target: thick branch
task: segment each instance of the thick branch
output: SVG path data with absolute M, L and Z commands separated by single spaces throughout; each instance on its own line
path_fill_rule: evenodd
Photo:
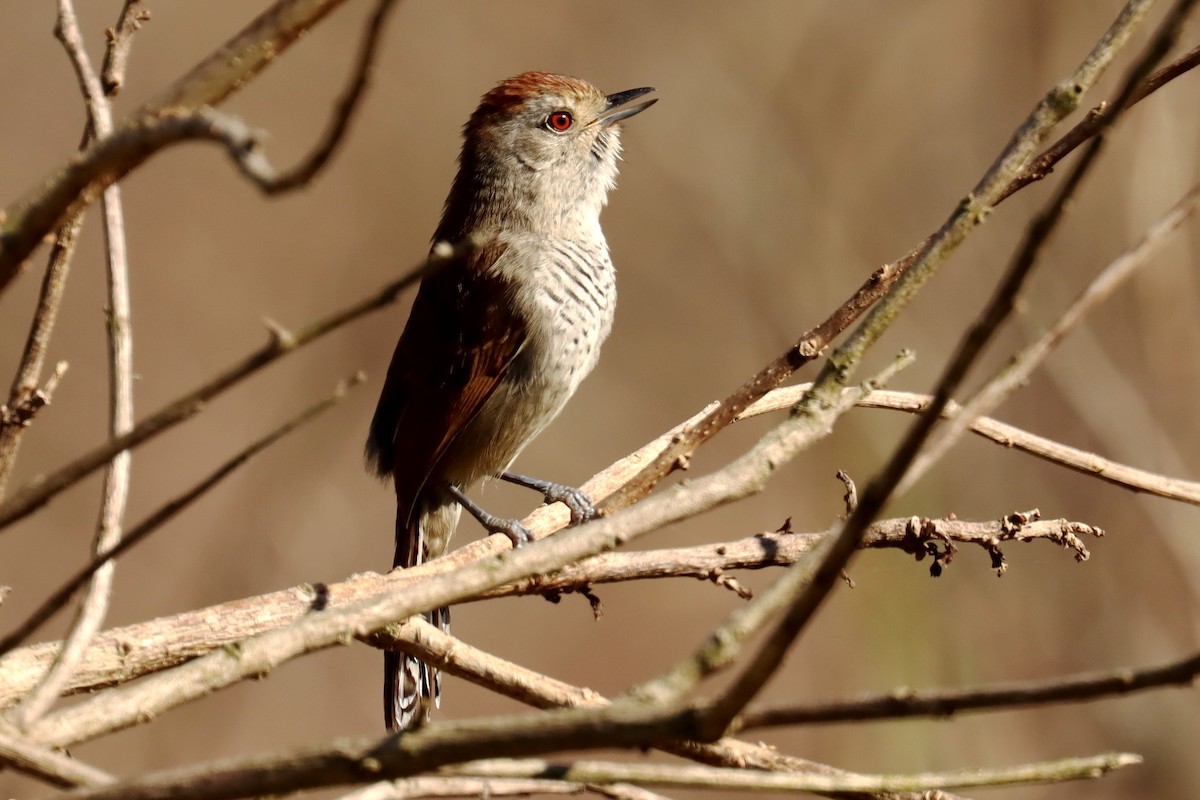
M 338 608 L 325 608 L 321 614 L 310 614 L 282 628 L 266 632 L 183 665 L 165 674 L 156 675 L 82 702 L 42 720 L 30 732 L 39 742 L 63 746 L 139 723 L 159 713 L 245 679 L 256 677 L 300 655 L 346 642 L 350 637 L 367 635 L 392 622 L 457 602 L 482 591 L 536 574 L 552 571 L 585 557 L 611 550 L 648 532 L 758 492 L 780 466 L 830 430 L 830 418 L 845 409 L 837 407 L 801 426 L 788 425 L 786 439 L 769 436 L 745 455 L 722 470 L 649 499 L 610 518 L 599 519 L 511 553 L 505 550 L 509 540 L 502 536 L 487 537 L 502 557 L 487 559 L 427 579 L 400 591 L 375 596 Z M 843 403 L 847 407 L 857 399 L 852 392 Z
M 335 607 L 406 586 L 425 577 L 479 560 L 502 550 L 502 542 L 490 538 L 465 545 L 445 557 L 417 568 L 387 575 L 363 574 L 343 583 L 313 585 L 275 592 L 110 631 L 89 652 L 74 690 L 97 688 L 170 667 L 213 649 L 297 619 L 315 607 Z M 678 552 L 677 564 L 691 563 L 696 572 L 720 581 L 727 569 L 749 567 L 755 555 L 768 551 L 778 564 L 789 564 L 811 552 L 821 534 L 787 533 L 722 545 L 709 545 Z M 551 575 L 542 575 L 514 587 L 498 589 L 495 593 L 570 588 L 576 575 L 581 581 L 602 582 L 602 564 L 616 580 L 623 573 L 634 578 L 640 569 L 650 578 L 656 566 L 633 566 L 646 555 L 635 553 L 613 553 Z M 16 651 L 0 660 L 0 708 L 9 705 L 44 668 L 57 645 L 46 643 Z M 590 497 L 601 498 L 625 481 L 673 440 L 685 422 L 595 476 L 584 487 Z M 537 509 L 525 522 L 539 537 L 566 526 L 570 516 L 564 505 L 558 504 Z M 993 527 L 1001 524 L 939 521 L 940 537 L 971 542 L 972 525 L 978 525 L 976 544 L 992 543 Z M 780 388 L 745 412 L 746 417 L 792 407 L 806 387 Z M 879 390 L 864 397 L 862 404 L 920 410 L 925 396 Z M 902 549 L 920 543 L 908 539 L 907 520 L 880 523 L 872 531 L 893 527 L 889 539 Z M 1002 443 L 1028 444 L 1003 427 L 996 434 Z M 1060 529 L 1059 521 L 1037 523 L 1038 529 L 1053 533 Z M 222 619 L 219 635 L 203 622 L 212 618 Z M 719 564 L 712 565 L 714 553 L 723 546 L 727 549 Z M 865 543 L 871 547 L 877 540 L 870 532 Z M 10 634 L 4 642 L 12 641 L 17 634 Z

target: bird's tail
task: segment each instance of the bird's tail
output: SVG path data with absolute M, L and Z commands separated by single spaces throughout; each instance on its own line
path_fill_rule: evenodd
M 440 705 L 440 671 L 415 657 L 403 653 L 384 651 L 384 711 L 386 728 L 392 732 L 407 730 L 425 721 L 431 709 Z M 430 558 L 429 538 L 423 529 L 427 523 L 438 524 L 441 520 L 431 520 L 427 514 L 415 514 L 411 520 L 398 508 L 396 524 L 396 548 L 393 566 L 406 568 L 418 565 Z M 450 628 L 450 608 L 444 607 L 427 612 L 424 616 L 427 621 L 448 633 Z M 433 536 L 435 542 L 443 537 Z

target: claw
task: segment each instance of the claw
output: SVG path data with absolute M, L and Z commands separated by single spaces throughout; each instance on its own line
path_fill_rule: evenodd
M 503 534 L 508 537 L 511 542 L 514 549 L 518 548 L 533 541 L 532 533 L 522 524 L 516 520 L 497 520 L 503 524 L 489 531 L 489 533 L 498 533 Z
M 572 525 L 579 525 L 596 518 L 599 514 L 594 504 L 580 489 L 512 472 L 505 472 L 500 475 L 501 479 L 541 492 L 547 503 L 562 502 L 570 511 Z
M 514 548 L 516 548 L 533 541 L 533 535 L 520 521 L 496 516 L 489 513 L 465 496 L 459 487 L 452 485 L 448 487 L 450 493 L 461 506 L 480 522 L 489 534 L 500 533 L 505 535 L 511 542 Z
M 545 494 L 547 503 L 560 502 L 564 503 L 570 511 L 572 525 L 579 525 L 595 519 L 598 515 L 597 509 L 588 497 L 580 489 L 556 484 L 552 487 L 558 491 L 553 492 L 548 490 Z

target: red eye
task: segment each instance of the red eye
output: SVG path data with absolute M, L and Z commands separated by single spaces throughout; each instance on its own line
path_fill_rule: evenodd
M 561 110 L 551 113 L 546 120 L 545 125 L 549 130 L 560 133 L 565 132 L 570 129 L 573 123 L 573 117 L 569 112 Z

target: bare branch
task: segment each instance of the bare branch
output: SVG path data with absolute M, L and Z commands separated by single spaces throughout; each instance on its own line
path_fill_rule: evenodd
M 24 488 L 0 505 L 0 529 L 26 517 L 63 491 L 89 475 L 109 461 L 115 454 L 135 447 L 190 418 L 203 409 L 208 401 L 282 357 L 369 313 L 390 305 L 405 290 L 433 271 L 454 259 L 461 258 L 474 247 L 470 243 L 456 249 L 438 249 L 422 264 L 364 299 L 314 322 L 284 338 L 275 335 L 267 344 L 252 352 L 202 385 L 143 419 L 127 434 L 107 441 L 34 484 Z
M 199 655 L 298 619 L 316 606 L 335 607 L 385 591 L 395 591 L 421 578 L 404 572 L 388 576 L 358 575 L 344 582 L 247 598 L 107 631 L 97 639 L 70 688 L 74 691 L 94 690 L 173 667 Z M 463 599 L 470 602 L 499 597 L 573 591 L 592 584 L 671 577 L 699 578 L 724 586 L 732 570 L 755 570 L 791 565 L 810 555 L 827 533 L 767 532 L 735 541 L 680 548 L 602 554 L 546 575 L 538 575 Z M 874 549 L 897 549 L 921 559 L 932 558 L 931 570 L 946 566 L 945 547 L 963 543 L 984 548 L 997 570 L 1005 564 L 1000 547 L 1006 541 L 1052 541 L 1074 552 L 1080 561 L 1088 555 L 1081 542 L 1066 535 L 1100 535 L 1097 528 L 1061 520 L 1028 520 L 1019 525 L 1009 522 L 1010 516 L 1000 520 L 977 522 L 959 520 L 899 519 L 876 522 L 867 533 L 862 546 Z M 15 651 L 0 663 L 0 708 L 12 703 L 45 669 L 59 643 L 50 642 Z M 173 508 L 169 505 L 132 530 L 120 547 L 123 552 L 138 533 Z M 33 620 L 46 614 L 41 610 L 6 639 L 5 643 L 27 632 Z M 222 619 L 219 631 L 202 623 L 208 619 Z M 738 584 L 726 587 L 749 597 L 749 590 Z M 438 664 L 438 658 L 422 652 L 416 654 Z
M 8 652 L 27 638 L 69 601 L 70 597 L 102 566 L 131 549 L 188 507 L 236 469 L 277 441 L 340 402 L 349 390 L 366 379 L 363 373 L 358 374 L 338 384 L 332 395 L 304 410 L 298 415 L 245 448 L 187 491 L 162 506 L 137 525 L 114 547 L 96 556 L 49 597 L 15 630 L 0 640 L 0 655 Z
M 109 434 L 113 437 L 125 434 L 133 425 L 133 381 L 131 311 L 127 251 L 119 187 L 114 184 L 104 189 L 102 200 L 108 285 L 107 334 L 109 377 Z M 103 625 L 111 597 L 114 567 L 110 562 L 93 575 L 63 644 L 49 670 L 15 713 L 17 724 L 24 728 L 44 714 L 57 699 L 95 635 Z M 86 54 L 72 0 L 59 0 L 55 32 L 71 57 L 83 90 L 92 132 L 97 139 L 106 136 L 112 131 L 111 109 Z M 131 460 L 129 452 L 114 455 L 106 471 L 93 551 L 101 555 L 119 542 L 129 491 Z
M 520 797 L 548 795 L 577 795 L 589 793 L 618 800 L 665 800 L 662 796 L 638 787 L 625 784 L 614 784 L 601 786 L 580 784 L 548 779 L 519 779 L 425 776 L 375 784 L 340 796 L 337 800 L 419 800 L 423 798 L 461 798 L 468 799 L 497 797 Z
M 669 788 L 714 789 L 819 793 L 867 792 L 879 793 L 923 792 L 952 788 L 1000 787 L 1097 778 L 1113 770 L 1142 763 L 1141 756 L 1124 753 L 1098 755 L 996 769 L 972 769 L 955 772 L 902 775 L 840 777 L 778 774 L 694 765 L 684 766 L 644 763 L 637 764 L 593 761 L 582 761 L 560 764 L 537 760 L 518 760 L 492 759 L 464 764 L 444 770 L 447 774 L 512 778 L 554 777 L 589 784 L 602 784 L 620 781 Z
M 1074 127 L 1039 156 L 1005 189 L 998 202 L 1031 183 L 1042 180 L 1051 174 L 1055 165 L 1082 144 L 1100 132 L 1113 107 L 1113 103 L 1104 102 L 1094 108 Z M 1129 99 L 1127 105 L 1132 106 L 1173 80 L 1200 65 L 1200 46 L 1197 46 L 1168 65 L 1156 71 L 1139 84 Z
M 65 285 L 70 262 L 82 223 L 82 213 L 77 213 L 65 222 L 57 231 L 51 251 L 31 327 L 10 395 L 9 408 L 19 408 L 35 391 Z M 125 0 L 115 31 L 110 29 L 102 80 L 105 93 L 110 96 L 115 94 L 123 77 L 124 67 L 132 42 L 132 34 L 149 16 L 149 11 L 137 7 L 142 0 Z M 75 41 L 67 43 L 61 19 L 56 22 L 56 34 L 63 42 L 74 67 L 84 97 L 90 109 L 80 144 L 82 150 L 96 138 L 93 131 L 93 119 L 100 110 L 87 99 L 96 91 L 95 77 L 87 60 L 77 29 L 72 35 Z M 4 496 L 6 484 L 14 466 L 24 426 L 16 427 L 0 417 L 0 499 Z M 43 392 L 48 402 L 49 392 Z
M 737 723 L 737 730 L 839 722 L 866 721 L 920 717 L 947 717 L 967 711 L 1000 711 L 1017 707 L 1039 707 L 1053 704 L 1091 701 L 1173 686 L 1192 687 L 1200 675 L 1200 653 L 1193 653 L 1181 659 L 1154 667 L 1120 669 L 1077 674 L 1032 681 L 1020 681 L 959 689 L 914 690 L 902 688 L 885 695 L 870 696 L 852 700 L 803 705 L 779 706 L 748 710 Z
M 608 701 L 594 692 L 573 687 L 485 653 L 449 636 L 417 617 L 393 629 L 400 638 L 394 641 L 410 644 L 414 652 L 446 665 L 449 670 L 463 677 L 497 688 L 512 696 L 541 708 L 561 706 L 600 708 L 608 705 Z M 848 778 L 853 779 L 859 776 L 819 764 L 783 755 L 766 746 L 749 744 L 732 739 L 723 739 L 711 745 L 685 741 L 664 741 L 657 746 L 664 751 L 712 765 Z M 851 792 L 840 797 L 873 797 L 873 793 Z M 889 800 L 902 800 L 899 796 L 889 795 Z M 905 800 L 918 800 L 905 794 Z
M 453 637 L 419 618 L 413 618 L 369 638 L 370 642 L 379 646 L 392 646 L 434 664 L 448 673 L 537 708 L 576 707 L 603 707 L 612 702 L 591 689 L 576 687 L 481 650 Z M 660 742 L 655 749 L 711 766 L 844 778 L 855 778 L 857 774 L 819 763 L 783 754 L 769 745 L 753 744 L 728 737 L 706 744 L 694 741 Z M 876 798 L 874 793 L 837 794 L 843 800 L 850 798 Z M 887 800 L 925 800 L 925 796 L 889 795 Z M 945 793 L 941 800 L 955 800 Z
M 981 417 L 969 428 L 975 433 L 1006 448 L 1016 449 L 1120 487 L 1200 506 L 1200 483 L 1162 475 L 1123 464 L 1082 449 L 1075 448 L 988 417 Z M 900 410 L 912 413 L 921 413 L 929 407 L 931 395 L 882 389 L 871 392 L 858 402 L 860 407 Z M 749 407 L 738 419 L 790 408 L 801 400 L 813 384 L 806 383 L 775 390 Z M 943 417 L 949 419 L 959 413 L 960 405 L 950 401 L 943 412 Z
M 175 669 L 92 698 L 39 721 L 30 731 L 38 741 L 62 746 L 145 721 L 156 714 L 251 677 L 256 677 L 297 656 L 345 642 L 349 637 L 367 635 L 391 623 L 531 575 L 552 571 L 585 557 L 608 551 L 652 530 L 761 491 L 772 472 L 830 429 L 828 418 L 852 404 L 856 396 L 849 392 L 843 403 L 804 426 L 786 425 L 789 434 L 782 442 L 770 436 L 737 461 L 722 470 L 606 518 L 596 520 L 529 547 L 506 553 L 510 541 L 501 535 L 487 537 L 493 552 L 505 554 L 498 561 L 483 560 L 410 584 L 404 591 L 382 594 L 337 608 L 323 608 L 323 614 L 306 616 L 279 629 L 267 631 L 238 643 L 236 648 L 215 651 Z M 539 524 L 529 526 L 535 535 L 545 535 Z M 905 361 L 899 360 L 888 372 L 898 370 Z M 653 724 L 675 724 L 658 717 Z
M 64 753 L 37 745 L 7 730 L 0 730 L 0 763 L 55 786 L 66 788 L 80 786 L 90 787 L 111 784 L 116 780 L 111 774 L 76 759 Z
M 33 413 L 24 414 L 19 410 L 29 406 L 37 393 L 37 388 L 64 291 L 71 260 L 83 220 L 82 215 L 76 215 L 57 231 L 49 256 L 33 317 L 5 408 L 10 413 L 0 413 L 0 500 L 4 497 L 8 481 L 15 466 L 21 440 Z
M 134 35 L 141 28 L 142 24 L 150 20 L 150 11 L 145 6 L 145 0 L 125 0 L 116 25 L 106 31 L 108 42 L 101 73 L 101 79 L 104 91 L 107 96 L 112 97 L 118 94 L 123 85 L 125 73 Z
M 513 779 L 425 776 L 390 782 L 380 782 L 339 796 L 336 800 L 422 800 L 438 798 L 462 798 L 466 800 L 483 797 L 524 797 L 546 795 L 579 795 L 590 791 L 589 787 L 576 783 L 546 779 Z
M 464 748 L 446 735 L 440 743 L 431 734 L 435 728 L 463 728 L 459 741 L 468 740 L 473 733 L 484 739 L 495 738 L 495 732 L 480 730 L 473 726 L 435 723 L 425 728 L 381 741 L 344 740 L 324 748 L 256 755 L 144 776 L 112 786 L 71 793 L 78 800 L 136 800 L 181 795 L 197 798 L 245 797 L 294 789 L 360 783 L 417 772 L 424 761 L 431 764 L 445 760 L 451 751 Z M 1007 786 L 1099 777 L 1112 770 L 1142 762 L 1133 754 L 1116 753 L 997 769 L 909 775 L 836 777 L 786 774 L 709 767 L 588 762 L 560 766 L 539 762 L 505 762 L 501 756 L 448 771 L 511 777 L 555 777 L 594 785 L 618 781 L 682 787 L 798 791 L 828 793 L 862 793 L 923 792 L 962 786 Z M 581 711 L 547 712 L 535 718 L 524 717 L 523 729 L 558 718 L 580 717 Z M 605 717 L 614 717 L 639 730 L 636 714 L 620 714 L 621 707 L 614 705 L 600 712 Z M 489 745 L 499 751 L 519 750 L 518 740 L 500 739 Z M 565 747 L 574 747 L 575 739 L 593 738 L 572 730 Z M 569 729 L 558 725 L 544 725 L 547 734 Z M 495 723 L 517 724 L 517 718 L 497 718 Z
M 208 798 L 250 797 L 308 788 L 356 784 L 412 775 L 473 758 L 473 753 L 512 757 L 569 749 L 644 747 L 662 739 L 687 738 L 693 727 L 687 712 L 670 712 L 628 704 L 615 704 L 602 708 L 548 710 L 536 715 L 488 718 L 457 722 L 434 722 L 400 736 L 347 738 L 330 745 L 238 757 L 145 775 L 105 787 L 73 793 L 74 798 L 137 800 L 184 795 L 201 800 Z
M 733 662 L 747 637 L 766 627 L 770 618 L 786 608 L 782 617 L 769 630 L 766 640 L 750 657 L 746 667 L 714 701 L 699 710 L 707 733 L 722 732 L 776 671 L 792 643 L 835 584 L 872 520 L 876 517 L 937 416 L 929 412 L 918 420 L 881 475 L 869 484 L 855 511 L 816 559 L 797 565 L 762 595 L 730 616 L 687 662 L 683 662 L 665 678 L 643 688 L 649 694 L 669 693 Z M 1137 26 L 1149 3 L 1130 2 L 1072 76 L 1049 92 L 1018 129 L 1009 145 L 954 213 L 945 222 L 890 293 L 874 307 L 845 344 L 832 354 L 811 392 L 798 407 L 790 423 L 798 426 L 842 399 L 840 388 L 868 348 L 873 345 L 925 282 L 981 220 L 1003 188 L 1021 170 L 1056 123 L 1077 105 L 1083 92 L 1093 84 Z M 972 352 L 956 360 L 958 371 L 972 362 Z M 953 375 L 940 384 L 944 389 L 953 386 Z
M 25 261 L 46 235 L 91 202 L 110 184 L 117 181 L 146 157 L 167 144 L 188 138 L 179 130 L 155 125 L 160 118 L 184 111 L 195 111 L 221 102 L 274 61 L 306 31 L 346 0 L 280 0 L 189 72 L 131 115 L 113 135 L 95 144 L 22 199 L 0 211 L 0 293 L 22 269 Z M 98 154 L 113 150 L 114 160 L 98 170 L 95 163 L 89 180 L 81 180 L 80 161 L 106 161 Z
M 354 113 L 358 108 L 368 86 L 373 65 L 388 15 L 397 4 L 397 0 L 379 0 L 374 13 L 368 23 L 349 85 L 339 99 L 325 134 L 314 150 L 305 160 L 264 188 L 268 195 L 290 191 L 305 185 L 326 165 L 347 132 Z
M 41 389 L 36 386 L 36 378 L 40 373 L 44 349 L 57 309 L 67 261 L 61 258 L 54 258 L 48 266 L 47 277 L 31 329 L 9 402 L 0 405 L 0 498 L 15 462 L 21 435 L 41 409 L 50 404 L 55 390 L 68 368 L 68 362 L 60 361 Z M 27 375 L 33 377 L 34 383 L 23 383 Z M 56 249 L 56 254 L 69 252 Z
M 1084 290 L 1063 313 L 1057 322 L 1033 344 L 1022 351 L 978 390 L 931 440 L 915 461 L 896 491 L 902 495 L 969 429 L 974 421 L 998 406 L 1026 383 L 1035 369 L 1040 366 L 1067 334 L 1080 324 L 1087 314 L 1105 300 L 1140 268 L 1167 238 L 1193 214 L 1200 199 L 1200 183 L 1193 187 L 1131 247 L 1109 264 Z
M 696 423 L 678 436 L 674 443 L 605 505 L 607 509 L 621 508 L 648 494 L 659 481 L 688 459 L 694 451 L 735 419 L 749 405 L 777 386 L 798 369 L 818 357 L 835 338 L 852 324 L 910 270 L 917 259 L 936 238 L 932 236 L 906 256 L 875 271 L 859 289 L 820 325 L 804 333 L 788 351 L 773 361 Z M 1185 58 L 1147 78 L 1139 87 L 1140 99 L 1152 93 L 1195 66 L 1198 57 L 1190 52 Z M 1021 175 L 1014 175 L 1011 183 L 994 199 L 993 207 L 1030 182 L 1026 180 L 1015 186 Z M 1095 70 L 1103 65 L 1093 59 L 1093 63 L 1086 63 L 1078 74 L 1088 78 L 1087 86 L 1094 82 Z M 1140 16 L 1150 3 L 1136 3 L 1127 6 L 1126 12 Z M 1089 129 L 1087 135 L 1072 147 L 1097 133 L 1098 127 Z M 1064 156 L 1064 151 L 1046 162 L 1048 167 Z

